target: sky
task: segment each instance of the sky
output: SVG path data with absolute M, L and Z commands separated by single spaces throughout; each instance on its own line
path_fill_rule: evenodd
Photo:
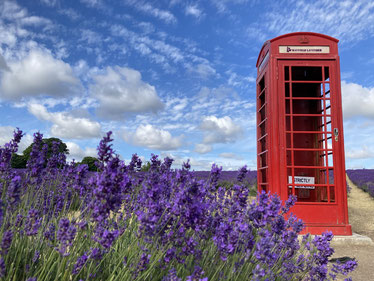
M 153 154 L 174 159 L 174 167 L 178 167 L 189 158 L 193 170 L 209 170 L 214 162 L 225 170 L 236 170 L 244 165 L 256 170 L 256 60 L 264 41 L 286 33 L 301 31 L 322 33 L 339 39 L 339 49 L 341 68 L 346 168 L 374 168 L 374 2 L 370 0 L 346 0 L 342 1 L 322 0 L 309 1 L 230 0 L 172 0 L 168 1 L 116 0 L 0 0 L 0 146 L 9 141 L 15 128 L 20 128 L 25 134 L 20 146 L 20 153 L 32 142 L 34 133 L 38 131 L 46 137 L 58 137 L 66 143 L 70 152 L 69 159 L 79 161 L 86 156 L 96 156 L 96 149 L 100 140 L 108 131 L 112 131 L 114 139 L 113 147 L 126 163 L 135 152 L 146 162 Z

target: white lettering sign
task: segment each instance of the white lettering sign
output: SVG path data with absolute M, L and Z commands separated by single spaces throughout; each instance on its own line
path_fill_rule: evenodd
M 297 184 L 315 184 L 315 179 L 314 177 L 296 176 L 294 178 L 295 182 L 294 183 Z M 315 189 L 315 187 L 313 186 L 295 186 L 295 188 L 308 189 Z M 289 176 L 288 181 L 288 183 L 292 183 L 292 176 Z
M 322 54 L 330 53 L 330 47 L 328 46 L 279 46 L 279 53 L 310 53 L 314 54 L 319 53 L 324 53 Z

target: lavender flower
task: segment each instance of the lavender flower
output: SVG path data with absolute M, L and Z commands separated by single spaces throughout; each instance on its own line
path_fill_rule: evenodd
M 0 197 L 0 229 L 2 226 L 3 221 L 4 217 L 3 208 L 3 203 Z
M 168 273 L 162 280 L 163 281 L 182 281 L 182 279 L 178 277 L 176 272 L 175 268 L 171 268 L 173 269 L 170 269 Z
M 15 208 L 20 199 L 21 187 L 21 178 L 19 175 L 15 175 L 17 176 L 14 176 L 9 185 L 7 192 L 8 206 L 10 206 L 13 208 Z
M 98 151 L 99 167 L 98 167 L 101 171 L 106 163 L 112 158 L 113 154 L 112 144 L 108 144 L 114 140 L 112 139 L 111 138 L 112 133 L 110 130 L 105 137 L 101 140 L 97 149 Z
M 248 171 L 247 168 L 246 164 L 245 166 L 244 166 L 240 169 L 238 173 L 237 180 L 239 182 L 243 182 L 244 178 L 245 178 Z
M 2 278 L 6 276 L 6 267 L 5 262 L 3 258 L 4 257 L 0 257 L 0 278 Z
M 83 256 L 78 257 L 77 261 L 74 266 L 72 272 L 73 275 L 75 275 L 79 273 L 82 269 L 86 263 L 88 259 L 88 256 L 85 254 L 81 255 Z
M 67 247 L 72 245 L 74 239 L 76 234 L 76 229 L 70 222 L 67 218 L 62 218 L 59 223 L 59 228 L 57 234 L 57 238 L 60 242 L 60 248 L 58 248 L 58 252 L 59 251 L 61 255 L 69 255 L 67 254 L 66 253 L 66 249 Z
M 29 236 L 32 236 L 37 234 L 39 229 L 41 225 L 42 220 L 43 219 L 38 217 L 39 212 L 35 209 L 30 209 L 26 218 L 25 227 L 26 234 Z
M 12 242 L 13 236 L 13 234 L 11 230 L 8 230 L 3 233 L 3 235 L 2 240 L 0 245 L 1 249 L 1 253 L 2 255 L 6 255 L 7 254 Z
M 34 254 L 33 259 L 32 258 L 33 263 L 37 263 L 40 257 L 40 251 L 36 250 Z
M 100 225 L 99 224 L 96 228 L 94 239 L 96 241 L 101 244 L 104 248 L 109 249 L 112 245 L 113 243 L 119 235 L 119 231 L 118 230 L 110 231 L 102 226 Z
M 5 144 L 3 149 L 0 146 L 0 172 L 5 173 L 5 177 L 7 172 L 8 173 L 11 166 L 10 167 L 10 162 L 12 154 L 17 152 L 18 148 L 18 145 L 22 137 L 23 136 L 22 131 L 17 128 L 16 128 L 15 132 L 14 130 L 13 138 L 10 142 Z

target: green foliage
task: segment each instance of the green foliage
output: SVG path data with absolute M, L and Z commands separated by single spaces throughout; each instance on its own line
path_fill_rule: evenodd
M 65 154 L 69 154 L 69 149 L 68 151 L 67 145 L 58 138 L 53 138 L 55 137 L 50 138 L 42 139 L 43 145 L 46 144 L 48 144 L 47 160 L 50 157 L 52 153 L 52 148 L 53 142 L 60 142 L 59 151 Z M 34 143 L 33 143 L 27 147 L 23 152 L 23 155 L 25 158 L 27 162 L 28 160 L 33 147 Z M 43 147 L 40 147 L 40 151 L 42 148 Z
M 150 170 L 151 164 L 148 160 L 146 163 L 147 164 L 142 165 L 141 170 L 141 171 L 146 172 Z
M 97 158 L 89 156 L 84 157 L 83 160 L 78 164 L 87 164 L 88 166 L 89 171 L 98 171 L 98 167 L 94 164 L 99 161 Z
M 27 160 L 25 156 L 14 153 L 13 155 L 12 153 L 11 163 L 11 167 L 17 169 L 22 169 L 26 168 Z

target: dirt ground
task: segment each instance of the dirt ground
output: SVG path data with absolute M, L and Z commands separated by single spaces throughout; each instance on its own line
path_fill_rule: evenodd
M 351 187 L 351 191 L 348 195 L 348 205 L 349 221 L 352 227 L 353 232 L 362 235 L 369 236 L 374 242 L 374 198 L 371 197 L 365 192 L 353 185 L 351 181 L 347 178 L 348 183 Z M 345 257 L 357 258 L 358 263 L 358 268 L 350 275 L 354 281 L 374 281 L 374 245 L 339 245 L 334 247 L 335 253 L 332 258 Z

